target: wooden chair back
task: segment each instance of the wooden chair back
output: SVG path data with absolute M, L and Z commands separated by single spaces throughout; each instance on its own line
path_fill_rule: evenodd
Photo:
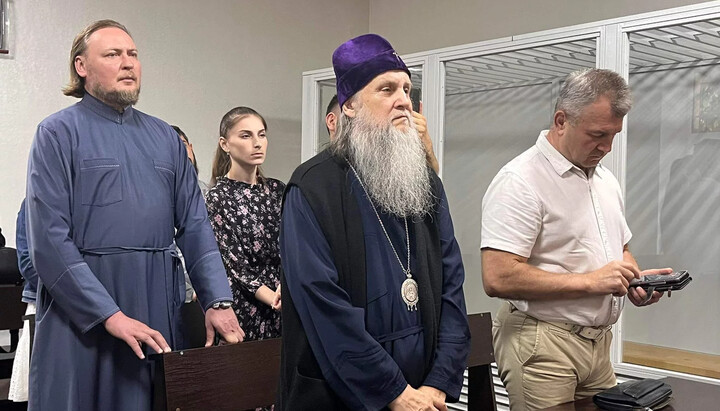
M 230 345 L 192 349 L 151 356 L 156 362 L 154 389 L 154 410 L 159 411 L 228 410 L 242 410 L 266 406 L 274 403 L 279 379 L 281 338 Z M 471 350 L 468 360 L 468 411 L 496 410 L 492 377 L 490 365 L 494 360 L 492 345 L 490 313 L 468 315 L 472 335 Z

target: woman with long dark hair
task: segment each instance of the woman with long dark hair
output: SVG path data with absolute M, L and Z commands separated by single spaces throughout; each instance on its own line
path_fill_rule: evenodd
M 266 157 L 267 144 L 267 125 L 263 117 L 253 109 L 246 107 L 235 107 L 223 116 L 220 126 L 220 135 L 212 169 L 211 189 L 207 193 L 206 200 L 210 222 L 213 227 L 234 296 L 234 309 L 243 330 L 247 341 L 279 337 L 281 329 L 280 314 L 280 259 L 278 237 L 279 233 L 282 195 L 285 186 L 281 181 L 265 177 L 260 168 Z

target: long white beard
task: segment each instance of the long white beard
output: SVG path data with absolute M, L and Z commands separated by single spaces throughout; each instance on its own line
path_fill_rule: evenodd
M 339 147 L 354 167 L 373 202 L 385 212 L 401 217 L 417 217 L 421 218 L 432 211 L 433 201 L 425 150 L 411 119 L 409 119 L 410 126 L 403 131 L 399 130 L 388 121 L 381 124 L 369 117 L 365 109 L 361 108 L 356 119 L 341 118 L 343 128 L 334 145 L 337 153 Z

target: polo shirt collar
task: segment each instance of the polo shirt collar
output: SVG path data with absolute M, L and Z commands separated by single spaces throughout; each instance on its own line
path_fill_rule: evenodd
M 585 174 L 583 170 L 576 166 L 566 158 L 548 141 L 547 136 L 549 130 L 542 130 L 536 142 L 536 146 L 538 149 L 548 161 L 559 176 L 563 176 L 567 172 L 574 168 Z M 589 176 L 597 175 L 595 172 L 598 167 L 602 167 L 599 163 L 594 169 L 590 170 Z

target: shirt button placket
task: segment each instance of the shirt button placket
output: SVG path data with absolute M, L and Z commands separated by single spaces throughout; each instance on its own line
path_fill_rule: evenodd
M 592 182 L 590 177 L 586 179 L 593 206 L 594 211 L 606 258 L 606 263 L 608 263 L 614 259 L 610 250 L 611 248 L 608 239 L 608 235 L 603 215 L 600 206 L 599 200 L 595 192 L 592 188 Z M 611 319 L 616 317 L 619 311 L 619 298 L 614 296 L 612 297 L 611 314 Z

